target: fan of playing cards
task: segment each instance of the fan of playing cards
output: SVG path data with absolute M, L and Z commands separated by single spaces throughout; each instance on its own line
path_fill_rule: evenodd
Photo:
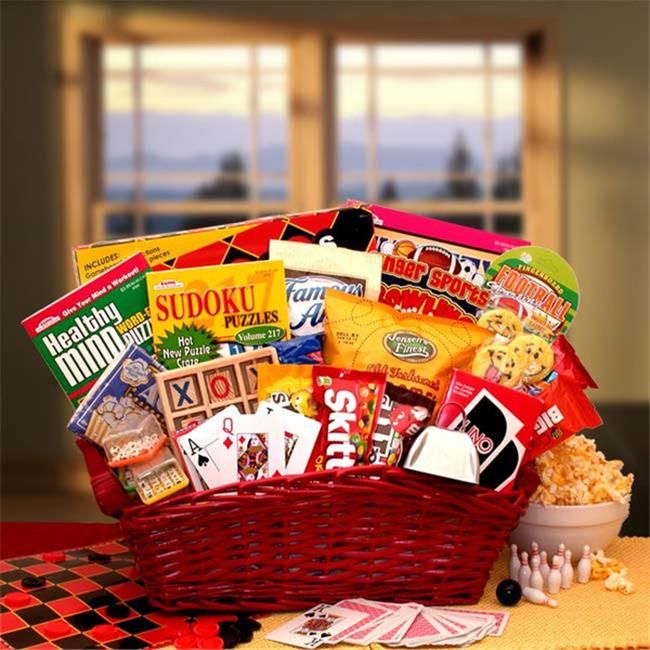
M 420 548 L 431 567 L 410 569 L 437 583 L 441 539 L 458 538 L 457 553 L 483 554 L 468 585 L 421 596 L 424 602 L 472 602 L 502 541 L 516 522 L 534 485 L 521 480 L 528 462 L 581 429 L 598 426 L 600 419 L 584 392 L 595 384 L 564 337 L 578 310 L 579 290 L 574 271 L 557 253 L 518 240 L 376 206 L 351 202 L 336 209 L 249 221 L 239 224 L 80 246 L 73 251 L 80 286 L 22 322 L 75 409 L 68 425 L 85 455 L 100 508 L 135 527 L 131 544 L 149 548 L 146 532 L 170 536 L 172 547 L 189 537 L 177 555 L 184 558 L 212 525 L 222 541 L 231 534 L 233 565 L 225 564 L 224 585 L 236 574 L 241 557 L 241 517 L 247 517 L 247 535 L 276 535 L 278 548 L 300 547 L 285 557 L 269 551 L 256 579 L 253 599 L 277 608 L 273 589 L 299 595 L 291 604 L 313 604 L 320 595 L 292 588 L 291 569 L 330 576 L 333 594 L 337 572 L 367 581 L 382 578 L 374 559 L 386 553 L 408 572 L 413 563 L 403 549 Z M 184 593 L 210 588 L 202 573 L 191 573 L 211 556 L 197 550 L 201 559 L 187 568 L 164 563 L 173 579 L 158 581 L 158 557 L 140 557 L 143 573 L 151 567 L 150 591 L 169 608 L 186 605 Z M 422 626 L 422 635 L 477 633 L 478 628 L 443 612 L 422 609 L 403 632 L 405 643 Z M 344 605 L 314 611 L 309 624 L 329 628 L 333 638 L 344 638 L 335 615 Z M 351 514 L 339 499 L 338 483 L 369 491 Z M 373 547 L 364 558 L 373 570 L 354 566 L 354 544 L 365 539 L 382 539 L 383 549 Z M 236 496 L 252 508 L 247 516 L 235 508 L 228 526 L 213 521 Z M 202 533 L 179 515 L 202 502 Z M 295 510 L 287 520 L 277 505 L 267 511 L 262 506 L 280 493 Z M 389 581 L 383 593 L 408 597 L 408 588 Z M 232 596 L 227 589 L 208 596 L 223 607 Z M 380 485 L 382 510 L 367 513 Z M 448 532 L 448 537 L 425 538 L 430 529 Z M 158 527 L 166 517 L 180 527 Z M 173 592 L 184 574 L 187 589 Z M 387 604 L 371 605 L 396 617 Z M 479 493 L 481 517 L 471 505 Z M 309 519 L 315 506 L 322 521 Z M 312 495 L 307 506 L 299 498 L 302 494 Z M 398 615 L 413 613 L 405 604 Z
M 321 604 L 272 631 L 266 638 L 301 648 L 316 648 L 324 644 L 330 645 L 345 642 L 364 646 L 374 642 L 391 647 L 413 647 L 437 645 L 465 646 L 488 636 L 501 636 L 508 620 L 509 613 L 498 611 L 472 610 L 438 607 L 425 607 L 416 603 L 397 604 L 359 599 L 346 599 L 333 605 Z

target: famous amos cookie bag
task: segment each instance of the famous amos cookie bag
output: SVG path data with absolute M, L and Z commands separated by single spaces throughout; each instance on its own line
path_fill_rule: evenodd
M 371 436 L 375 428 L 386 383 L 385 374 L 378 372 L 365 372 L 328 366 L 312 366 L 313 374 L 314 398 L 318 406 L 318 417 L 321 422 L 321 430 L 309 463 L 308 469 L 316 471 L 349 467 L 363 463 L 369 447 Z
M 322 246 L 286 241 L 271 241 L 269 257 L 273 260 L 280 260 L 284 263 L 286 294 L 288 303 L 291 335 L 297 337 L 322 333 L 324 316 L 324 296 L 326 288 L 334 288 L 349 294 L 376 300 L 379 296 L 382 263 L 380 255 L 330 246 Z
M 386 305 L 328 289 L 325 300 L 326 311 L 324 357 L 326 363 L 338 366 L 386 373 L 388 381 L 419 393 L 437 402 L 444 394 L 451 371 L 455 368 L 470 369 L 477 350 L 494 336 L 487 330 L 465 321 L 402 313 Z

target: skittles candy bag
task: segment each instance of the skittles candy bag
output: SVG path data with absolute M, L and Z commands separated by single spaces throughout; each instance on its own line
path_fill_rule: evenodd
M 321 422 L 321 429 L 307 470 L 316 471 L 350 467 L 363 463 L 369 446 L 371 436 L 375 428 L 386 384 L 385 374 L 377 372 L 367 372 L 323 366 L 312 366 L 313 376 L 314 398 L 318 406 L 318 418 Z

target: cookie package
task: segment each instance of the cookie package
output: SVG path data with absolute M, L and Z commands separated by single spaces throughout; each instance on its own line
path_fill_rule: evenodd
M 270 243 L 269 259 L 280 260 L 284 263 L 286 290 L 289 311 L 291 335 L 296 337 L 323 333 L 324 310 L 323 306 L 325 289 L 332 288 L 354 295 L 375 300 L 379 298 L 382 262 L 380 255 L 330 246 L 322 246 L 285 241 L 274 241 Z

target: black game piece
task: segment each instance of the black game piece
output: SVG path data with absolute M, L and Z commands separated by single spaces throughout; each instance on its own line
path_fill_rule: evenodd
M 128 617 L 130 613 L 130 609 L 123 603 L 113 603 L 107 606 L 106 613 L 109 617 L 116 619 L 120 619 Z
M 234 648 L 241 642 L 241 638 L 239 630 L 233 625 L 226 624 L 222 624 L 219 635 L 224 642 L 224 649 L 230 649 Z
M 111 561 L 111 556 L 107 554 L 96 552 L 90 552 L 88 555 L 88 560 L 91 562 L 106 563 Z
M 496 596 L 500 603 L 506 606 L 514 606 L 519 602 L 522 596 L 522 591 L 518 582 L 507 578 L 499 583 L 496 589 Z
M 38 576 L 30 576 L 22 579 L 21 582 L 22 586 L 29 589 L 43 587 L 46 583 L 46 579 L 42 577 Z

